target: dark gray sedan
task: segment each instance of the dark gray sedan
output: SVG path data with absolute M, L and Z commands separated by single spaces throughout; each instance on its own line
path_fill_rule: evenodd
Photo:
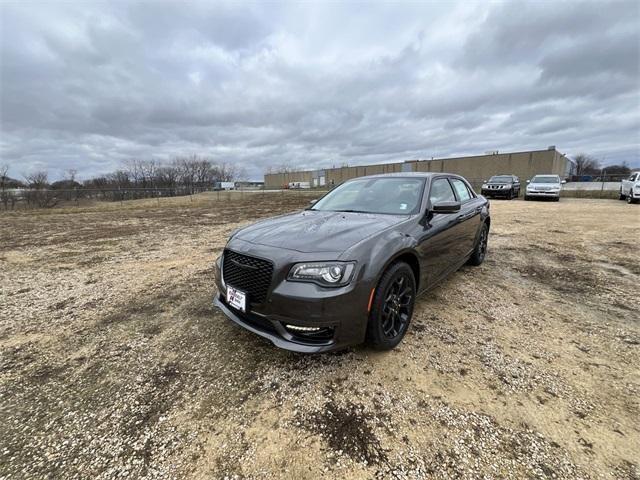
M 435 286 L 466 263 L 478 265 L 484 260 L 490 226 L 489 203 L 484 197 L 476 195 L 466 180 L 458 175 L 442 173 L 402 173 L 361 177 L 345 182 L 328 193 L 306 210 L 261 221 L 237 231 L 232 235 L 216 264 L 215 273 L 218 292 L 214 302 L 232 321 L 286 349 L 301 352 L 318 352 L 340 348 L 365 341 L 377 349 L 392 349 L 401 341 L 409 326 L 417 296 Z

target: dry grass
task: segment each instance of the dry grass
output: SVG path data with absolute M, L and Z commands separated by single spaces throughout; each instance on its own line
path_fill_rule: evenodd
M 217 200 L 213 195 L 127 204 L 1 215 L 0 240 L 0 477 L 114 478 L 125 475 L 136 478 L 369 478 L 373 476 L 407 478 L 638 478 L 640 370 L 638 308 L 640 208 L 613 201 L 563 199 L 560 203 L 492 201 L 493 222 L 489 258 L 480 268 L 465 268 L 418 302 L 412 326 L 400 349 L 384 354 L 361 347 L 327 355 L 305 356 L 285 352 L 234 326 L 212 307 L 212 264 L 232 230 L 255 219 L 304 207 L 305 195 L 290 193 Z

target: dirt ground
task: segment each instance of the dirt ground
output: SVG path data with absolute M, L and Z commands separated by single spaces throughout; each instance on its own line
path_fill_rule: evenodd
M 412 325 L 400 348 L 383 354 L 361 346 L 342 352 L 310 356 L 286 352 L 235 326 L 210 305 L 214 293 L 212 264 L 232 230 L 255 219 L 298 209 L 308 201 L 302 194 L 251 194 L 226 200 L 205 194 L 189 199 L 138 202 L 0 215 L 0 478 L 487 478 L 640 478 L 640 301 L 640 206 L 609 200 L 564 199 L 559 203 L 492 200 L 492 226 L 488 258 L 480 268 L 465 267 L 417 303 Z

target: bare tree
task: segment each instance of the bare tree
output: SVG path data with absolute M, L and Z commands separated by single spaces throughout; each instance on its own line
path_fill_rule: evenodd
M 30 189 L 24 194 L 28 204 L 33 204 L 40 208 L 53 208 L 58 202 L 54 192 L 48 189 L 49 185 L 47 172 L 43 170 L 24 175 L 24 177 L 27 181 Z
M 28 183 L 28 187 L 39 190 L 47 188 L 48 184 L 48 173 L 43 170 L 41 171 L 36 171 L 32 173 L 23 176 Z
M 237 178 L 239 173 L 239 170 L 237 166 L 223 162 L 217 166 L 217 177 L 218 181 L 231 181 Z
M 15 204 L 15 196 L 11 193 L 6 191 L 7 180 L 7 176 L 9 168 L 8 164 L 0 165 L 0 200 L 3 204 L 6 211 L 8 208 L 8 204 L 11 200 L 12 205 L 12 209 Z
M 179 178 L 179 170 L 175 166 L 169 165 L 167 166 L 163 166 L 158 168 L 156 174 L 156 186 L 162 188 L 166 188 L 170 189 L 170 195 L 175 195 L 175 188 L 177 187 Z
M 177 168 L 179 177 L 179 182 L 188 189 L 189 193 L 193 193 L 197 175 L 196 162 L 197 164 L 197 156 L 188 157 L 177 157 L 174 161 L 174 166 Z
M 69 169 L 65 172 L 68 179 L 71 184 L 75 183 L 75 179 L 77 174 L 77 169 Z
M 106 176 L 106 183 L 117 188 L 124 188 L 130 186 L 132 180 L 131 176 L 129 172 L 124 170 L 118 170 Z
M 274 174 L 291 173 L 297 171 L 298 169 L 294 167 L 287 163 L 283 163 L 277 166 L 272 166 L 268 168 L 267 173 Z
M 2 164 L 4 165 L 0 165 L 0 187 L 4 192 L 5 188 L 7 181 L 7 176 L 9 168 L 10 167 L 6 164 Z
M 600 169 L 598 160 L 591 157 L 584 153 L 580 153 L 573 159 L 576 163 L 576 175 L 580 176 L 583 175 L 599 173 Z

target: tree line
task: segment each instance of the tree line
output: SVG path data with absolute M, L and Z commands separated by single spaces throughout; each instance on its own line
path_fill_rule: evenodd
M 581 153 L 575 156 L 574 161 L 576 164 L 576 169 L 575 176 L 599 175 L 601 176 L 612 175 L 628 175 L 632 172 L 626 161 L 619 165 L 611 165 L 602 167 L 597 159 L 584 153 Z
M 18 197 L 31 205 L 43 208 L 55 206 L 60 200 L 68 200 L 91 196 L 94 191 L 102 192 L 102 199 L 118 200 L 124 198 L 114 193 L 107 195 L 108 191 L 136 190 L 145 191 L 149 190 L 162 191 L 163 196 L 187 195 L 211 189 L 216 183 L 244 179 L 244 171 L 236 166 L 225 162 L 217 162 L 210 158 L 194 155 L 186 157 L 178 157 L 166 162 L 153 159 L 133 159 L 123 162 L 122 168 L 110 173 L 90 178 L 81 182 L 77 181 L 77 170 L 67 170 L 63 179 L 50 183 L 48 172 L 44 170 L 34 171 L 23 175 L 24 181 L 8 177 L 8 165 L 0 166 L 0 200 L 6 209 L 14 207 Z M 138 193 L 135 197 L 131 194 L 126 198 L 141 198 L 146 194 Z M 18 196 L 12 189 L 24 189 Z

